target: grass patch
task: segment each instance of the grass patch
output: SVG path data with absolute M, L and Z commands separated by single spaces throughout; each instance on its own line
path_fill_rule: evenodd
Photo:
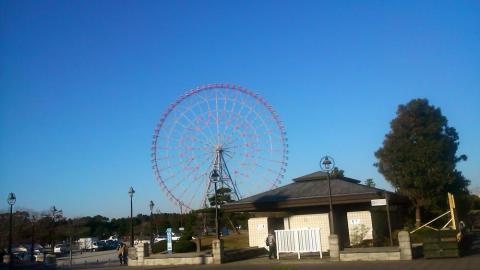
M 235 232 L 233 232 L 229 235 L 221 237 L 224 241 L 224 248 L 227 249 L 235 249 L 246 248 L 249 246 L 248 237 L 248 231 L 246 230 L 241 230 L 239 235 Z M 211 249 L 211 242 L 215 239 L 216 239 L 215 235 L 210 235 L 212 236 L 205 236 L 201 237 L 201 248 L 202 250 L 206 250 Z

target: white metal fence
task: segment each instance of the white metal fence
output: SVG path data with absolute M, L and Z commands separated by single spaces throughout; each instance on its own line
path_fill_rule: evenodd
M 279 253 L 297 253 L 299 260 L 300 258 L 300 253 L 304 253 L 319 252 L 321 259 L 322 257 L 322 252 L 320 232 L 320 228 L 316 228 L 312 229 L 303 229 L 281 230 L 275 230 L 276 246 L 277 259 L 279 259 Z

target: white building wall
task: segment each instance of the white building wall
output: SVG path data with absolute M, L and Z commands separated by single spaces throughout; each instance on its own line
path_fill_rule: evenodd
M 323 251 L 329 250 L 328 237 L 330 233 L 328 213 L 323 214 L 314 214 L 298 215 L 294 215 L 289 217 L 285 217 L 284 220 L 285 229 L 299 229 L 316 228 L 320 228 L 321 245 Z
M 373 239 L 372 232 L 372 220 L 370 211 L 356 211 L 354 212 L 347 212 L 348 228 L 349 232 L 350 244 L 352 245 L 360 243 L 363 240 L 369 240 Z
M 250 218 L 248 221 L 249 242 L 249 246 L 252 247 L 258 246 L 259 247 L 265 247 L 265 240 L 268 235 L 268 222 L 267 217 L 257 217 L 255 218 Z

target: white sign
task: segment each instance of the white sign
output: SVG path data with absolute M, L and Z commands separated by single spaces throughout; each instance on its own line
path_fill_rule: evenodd
M 257 224 L 256 228 L 257 226 L 257 230 L 261 230 L 265 229 L 265 224 Z
M 371 200 L 371 206 L 383 206 L 387 204 L 386 199 L 373 199 L 375 200 Z
M 180 227 L 179 230 L 180 231 L 184 231 L 184 227 Z
M 351 219 L 350 222 L 350 224 L 355 225 L 357 225 L 361 223 L 360 220 L 361 219 Z
M 166 230 L 167 236 L 167 249 L 168 253 L 172 253 L 172 230 L 171 228 L 167 228 L 167 232 Z

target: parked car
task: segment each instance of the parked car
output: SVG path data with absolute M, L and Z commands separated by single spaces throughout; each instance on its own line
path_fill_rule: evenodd
M 108 249 L 106 244 L 104 242 L 98 241 L 93 243 L 92 244 L 92 250 L 93 252 L 97 251 L 106 250 Z
M 55 245 L 54 249 L 54 253 L 57 254 L 64 254 L 70 251 L 69 250 L 69 249 L 67 245 L 62 244 L 58 244 L 56 245 Z
M 106 241 L 106 246 L 107 244 L 108 249 L 117 249 L 115 248 L 119 247 L 119 242 L 116 240 L 112 240 L 110 239 Z

